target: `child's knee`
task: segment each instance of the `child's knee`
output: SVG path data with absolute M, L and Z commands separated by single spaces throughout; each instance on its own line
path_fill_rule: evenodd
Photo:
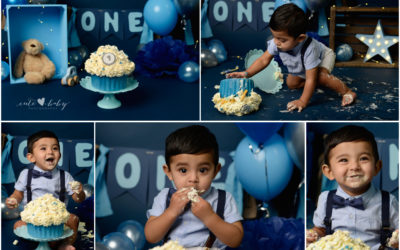
M 297 89 L 303 87 L 303 81 L 299 80 L 295 78 L 291 77 L 292 78 L 287 78 L 287 81 L 286 82 L 289 89 Z

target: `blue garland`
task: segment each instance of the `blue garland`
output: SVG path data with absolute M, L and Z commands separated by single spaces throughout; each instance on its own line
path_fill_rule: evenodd
M 135 71 L 148 77 L 152 77 L 157 78 L 165 76 L 177 77 L 178 68 L 182 63 L 190 60 L 193 61 L 198 62 L 199 58 L 199 52 L 193 46 L 189 46 L 180 40 L 174 40 L 170 35 L 147 43 L 141 50 L 138 51 L 135 59 L 136 67 Z

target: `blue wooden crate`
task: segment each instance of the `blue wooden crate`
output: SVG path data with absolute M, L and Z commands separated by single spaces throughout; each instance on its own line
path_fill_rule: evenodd
M 10 84 L 25 83 L 24 77 L 18 78 L 14 77 L 12 73 L 17 58 L 23 49 L 22 42 L 32 38 L 39 40 L 44 46 L 42 53 L 46 54 L 55 65 L 56 71 L 52 79 L 61 79 L 66 73 L 68 66 L 68 44 L 67 21 L 67 5 L 7 5 L 8 50 L 10 69 Z

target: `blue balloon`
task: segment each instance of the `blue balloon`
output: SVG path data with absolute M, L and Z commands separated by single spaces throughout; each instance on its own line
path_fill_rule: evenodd
M 6 79 L 9 75 L 10 71 L 10 68 L 7 62 L 3 61 L 1 61 L 1 78 L 2 80 Z
M 170 33 L 174 28 L 176 24 L 178 16 L 175 6 L 171 0 L 149 0 L 145 5 L 143 12 L 144 18 L 145 21 L 150 28 L 152 30 L 156 33 L 160 35 L 166 35 Z
M 282 5 L 290 3 L 292 3 L 296 5 L 300 8 L 306 13 L 307 11 L 307 6 L 304 0 L 276 0 L 275 3 L 274 9 L 276 9 Z
M 302 123 L 289 123 L 285 125 L 284 130 L 284 138 L 287 150 L 294 164 L 303 172 L 304 168 L 304 140 L 305 136 L 304 129 L 304 124 Z
M 133 242 L 127 236 L 120 232 L 114 232 L 107 234 L 103 239 L 103 244 L 111 250 L 118 250 L 122 249 L 127 250 L 135 250 L 135 246 Z
M 336 48 L 336 57 L 338 61 L 349 61 L 353 56 L 353 51 L 350 45 L 346 44 L 342 44 Z
M 257 199 L 265 201 L 269 201 L 283 191 L 289 182 L 293 171 L 293 166 L 283 140 L 278 134 L 275 134 L 263 144 L 262 148 L 259 148 L 257 143 L 246 136 L 237 146 L 234 158 L 236 173 L 244 189 L 251 195 Z
M 243 133 L 248 136 L 253 140 L 260 144 L 262 144 L 274 134 L 281 128 L 283 124 L 281 123 L 238 123 L 236 124 Z
M 199 66 L 198 64 L 192 61 L 187 61 L 183 63 L 182 63 L 179 68 L 178 71 L 178 75 L 180 79 L 186 82 L 193 82 L 198 80 L 199 78 L 199 72 L 200 74 Z
M 128 220 L 123 222 L 118 226 L 118 227 L 117 231 L 122 233 L 128 237 L 133 242 L 136 247 L 136 250 L 141 250 L 144 246 L 146 241 L 144 233 L 144 229 L 142 225 L 138 222 L 134 220 Z
M 68 60 L 69 66 L 74 66 L 78 68 L 82 65 L 83 61 L 83 57 L 82 59 L 81 55 L 77 49 L 72 49 L 68 51 Z
M 208 42 L 208 48 L 216 57 L 219 63 L 220 63 L 226 60 L 227 58 L 227 52 L 223 44 L 220 40 L 214 39 Z

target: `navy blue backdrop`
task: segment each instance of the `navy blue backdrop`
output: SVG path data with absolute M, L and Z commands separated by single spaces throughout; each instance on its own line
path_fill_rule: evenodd
M 89 173 L 93 162 L 94 127 L 93 123 L 2 123 L 2 133 L 14 135 L 13 146 L 11 153 L 11 157 L 16 179 L 18 178 L 20 171 L 21 171 L 30 164 L 25 157 L 27 152 L 26 145 L 26 137 L 40 130 L 49 130 L 54 132 L 57 136 L 62 144 L 62 158 L 59 163 L 61 168 L 71 173 L 74 178 L 84 184 L 88 182 Z M 10 195 L 13 189 L 13 184 L 6 185 L 9 195 Z

